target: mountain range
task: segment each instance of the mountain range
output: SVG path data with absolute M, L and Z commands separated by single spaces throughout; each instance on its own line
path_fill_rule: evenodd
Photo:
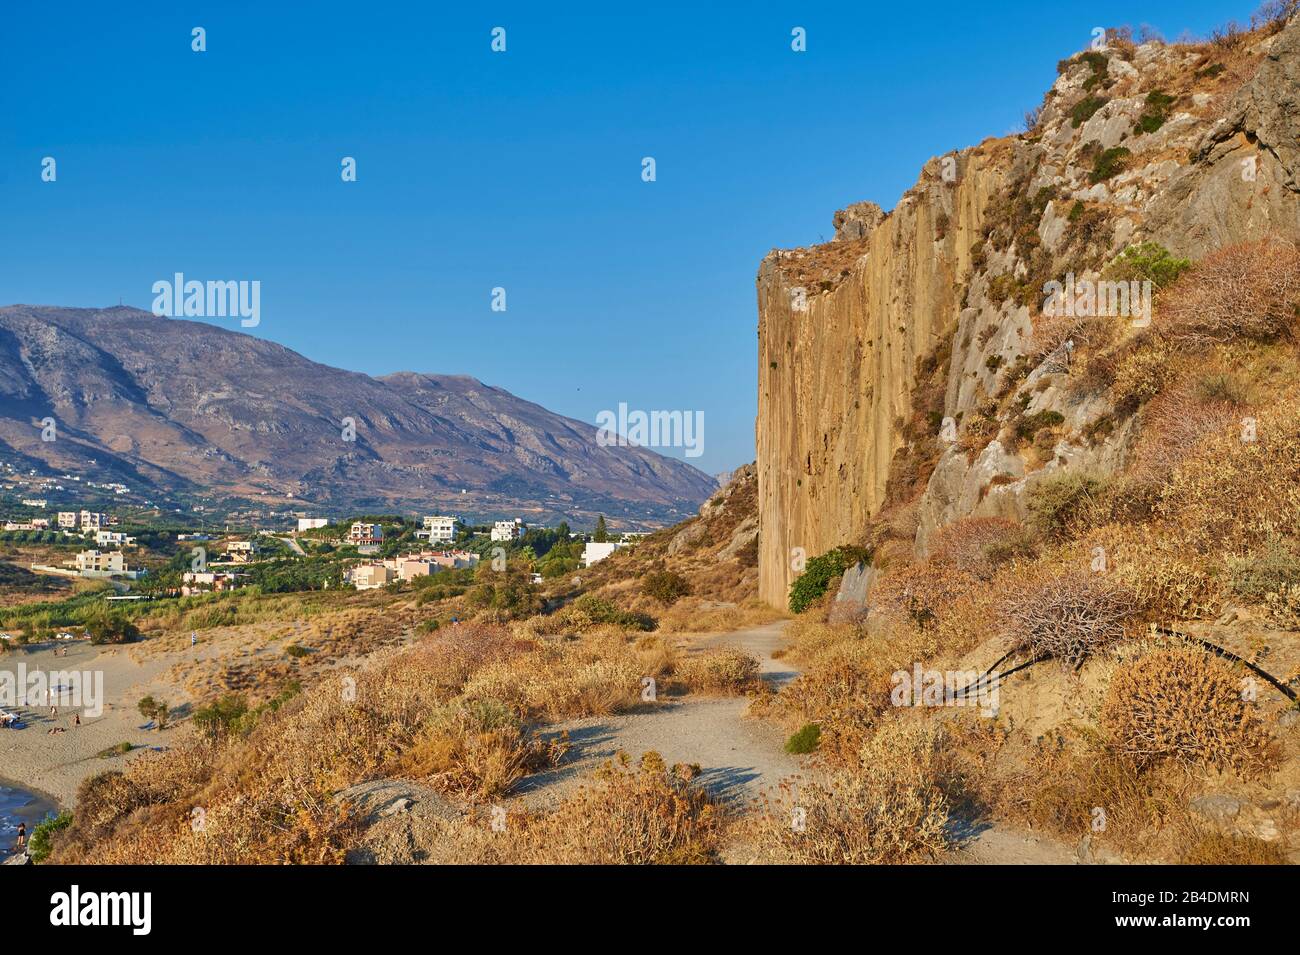
M 255 502 L 337 514 L 399 510 L 445 510 L 472 517 L 519 516 L 537 523 L 561 518 L 585 524 L 601 513 L 633 525 L 654 525 L 687 517 L 718 486 L 712 477 L 686 464 L 641 447 L 600 446 L 594 426 L 559 415 L 471 377 L 402 372 L 376 377 L 322 365 L 273 342 L 205 323 L 160 317 L 131 307 L 95 309 L 16 305 L 0 308 L 0 460 L 17 468 L 83 473 L 98 481 L 117 481 L 162 499 L 169 495 L 224 503 Z

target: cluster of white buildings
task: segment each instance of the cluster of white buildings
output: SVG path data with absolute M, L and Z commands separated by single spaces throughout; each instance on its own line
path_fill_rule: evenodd
M 414 553 L 385 559 L 381 561 L 358 565 L 348 571 L 346 580 L 358 590 L 377 589 L 399 581 L 408 581 L 421 576 L 426 576 L 443 570 L 473 567 L 480 560 L 476 554 L 460 550 L 445 550 Z

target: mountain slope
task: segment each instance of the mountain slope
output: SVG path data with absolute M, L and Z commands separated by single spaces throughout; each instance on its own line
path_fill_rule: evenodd
M 352 507 L 456 508 L 457 513 L 485 514 L 515 512 L 583 520 L 598 512 L 634 520 L 672 521 L 691 513 L 716 487 L 711 478 L 688 465 L 640 448 L 597 446 L 594 429 L 470 378 L 402 373 L 376 378 L 315 363 L 280 345 L 203 323 L 166 319 L 133 308 L 88 309 L 12 306 L 0 309 L 0 452 L 31 466 L 84 469 L 168 491 L 208 492 L 218 496 L 282 498 L 340 509 Z M 48 416 L 57 420 L 58 440 L 41 442 L 39 422 Z M 344 440 L 345 418 L 355 423 L 355 441 Z

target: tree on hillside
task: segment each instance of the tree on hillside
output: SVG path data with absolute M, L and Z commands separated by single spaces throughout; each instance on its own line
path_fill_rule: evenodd
M 608 533 L 604 516 L 600 514 L 593 533 L 593 541 L 599 543 L 608 542 Z

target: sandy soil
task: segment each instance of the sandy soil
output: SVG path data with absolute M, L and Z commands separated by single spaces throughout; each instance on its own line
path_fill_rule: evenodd
M 81 725 L 74 728 L 72 707 L 62 705 L 53 719 L 46 705 L 7 707 L 22 717 L 23 729 L 0 728 L 0 773 L 17 786 L 48 796 L 62 808 L 70 808 L 81 780 L 121 765 L 126 756 L 102 757 L 98 754 L 126 741 L 143 750 L 165 748 L 179 729 L 157 730 L 143 720 L 135 705 L 147 693 L 165 699 L 180 716 L 187 711 L 187 699 L 159 676 L 174 662 L 165 656 L 142 663 L 133 660 L 125 647 L 95 647 L 79 640 L 66 645 L 68 656 L 56 656 L 52 644 L 0 655 L 0 670 L 17 675 L 20 663 L 25 665 L 27 672 L 84 671 L 103 674 L 103 712 L 95 718 L 81 710 Z

